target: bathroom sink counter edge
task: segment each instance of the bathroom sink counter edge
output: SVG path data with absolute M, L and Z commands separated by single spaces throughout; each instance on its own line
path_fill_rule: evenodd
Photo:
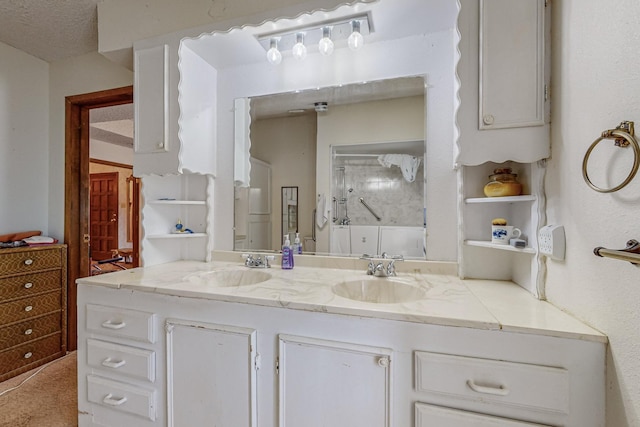
M 297 266 L 292 270 L 283 270 L 276 266 L 269 269 L 249 269 L 239 262 L 225 261 L 200 262 L 194 261 L 178 261 L 149 267 L 145 267 L 78 279 L 78 285 L 91 285 L 192 298 L 213 300 L 362 317 L 489 330 L 497 330 L 600 342 L 607 342 L 606 336 L 545 301 L 538 300 L 513 282 L 492 280 L 462 280 L 452 274 L 438 274 L 418 272 L 400 272 L 396 278 L 382 278 L 367 276 L 364 269 L 351 269 Z M 398 303 L 376 303 L 359 301 L 335 295 L 333 288 L 336 284 L 357 280 L 387 281 L 390 287 L 396 282 L 423 289 L 426 298 Z M 257 283 L 235 286 L 231 285 L 223 286 L 210 278 L 219 271 L 255 272 L 268 272 L 269 279 Z M 447 273 L 446 262 L 441 266 L 435 263 L 435 269 Z

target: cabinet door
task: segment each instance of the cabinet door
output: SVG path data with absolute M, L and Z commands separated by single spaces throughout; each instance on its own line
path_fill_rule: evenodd
M 480 99 L 479 129 L 488 129 L 543 125 L 544 95 L 544 25 L 544 1 L 540 0 L 517 1 L 507 0 L 481 0 L 480 7 Z
M 415 404 L 416 427 L 551 427 L 547 425 L 526 422 L 480 414 L 466 411 L 418 403 Z
M 135 80 L 134 85 L 135 130 L 134 135 L 134 153 L 141 154 L 159 152 L 164 152 L 168 150 L 169 99 L 169 54 L 167 44 L 150 48 L 135 50 L 134 57 Z
M 391 350 L 387 349 L 330 341 L 284 335 L 279 335 L 279 418 L 281 427 L 313 427 L 336 426 L 363 427 L 389 427 L 391 418 Z
M 169 319 L 166 323 L 167 337 L 167 390 L 168 426 L 184 426 L 253 427 L 257 426 L 256 411 L 256 381 L 255 372 L 256 348 L 256 331 L 251 329 L 189 321 Z

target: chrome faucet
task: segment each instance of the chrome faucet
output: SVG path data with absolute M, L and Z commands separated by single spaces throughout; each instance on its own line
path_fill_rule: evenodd
M 367 275 L 372 275 L 378 277 L 393 277 L 397 275 L 395 269 L 395 262 L 404 260 L 402 256 L 396 256 L 390 257 L 385 253 L 383 253 L 380 259 L 373 258 L 366 254 L 365 254 L 360 258 L 368 260 Z M 385 266 L 385 259 L 389 259 L 389 260 Z
M 264 259 L 261 255 L 257 254 L 256 255 L 243 253 L 242 257 L 245 261 L 244 265 L 250 268 L 271 268 L 270 262 L 276 258 L 272 255 L 264 255 Z

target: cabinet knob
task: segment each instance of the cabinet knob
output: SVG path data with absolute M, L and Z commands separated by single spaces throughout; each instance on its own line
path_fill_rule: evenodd
M 162 142 L 158 142 L 157 147 L 160 148 L 164 148 L 164 142 L 160 141 Z
M 24 264 L 28 266 L 33 264 L 33 260 L 31 259 L 26 259 L 24 262 Z
M 31 352 L 26 352 L 28 353 L 24 354 L 24 358 L 27 359 L 31 358 L 33 355 L 33 353 Z
M 483 116 L 483 123 L 486 125 L 492 125 L 494 122 L 494 116 L 490 114 L 488 114 Z
M 24 284 L 24 288 L 29 289 L 33 287 L 33 283 L 29 282 L 28 282 Z
M 30 306 L 26 306 L 24 309 L 25 312 L 30 312 L 33 308 L 33 306 L 29 305 Z
M 33 331 L 32 329 L 26 329 L 24 332 L 25 335 L 31 335 Z
M 380 357 L 378 360 L 378 365 L 385 368 L 389 366 L 390 361 L 388 357 Z

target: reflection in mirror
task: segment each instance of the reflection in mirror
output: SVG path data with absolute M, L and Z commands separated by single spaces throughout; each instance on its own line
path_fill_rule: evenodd
M 423 76 L 386 80 L 250 98 L 249 102 L 250 130 L 243 133 L 250 136 L 250 159 L 269 163 L 272 171 L 271 188 L 298 187 L 296 227 L 300 235 L 304 251 L 350 256 L 386 253 L 424 259 L 424 188 L 425 82 Z M 238 211 L 243 209 L 241 200 L 236 196 L 236 250 L 248 249 L 242 242 L 253 241 L 250 228 L 238 223 Z M 253 245 L 252 249 L 279 250 L 285 229 L 283 205 L 283 221 L 273 223 L 270 244 L 259 248 Z M 254 180 L 252 165 L 250 188 L 265 184 Z M 246 240 L 239 234 L 239 230 L 246 230 Z M 319 102 L 326 103 L 326 110 L 317 106 Z M 276 205 L 272 211 L 276 214 L 282 208 Z
M 296 233 L 298 233 L 298 186 L 294 187 L 281 187 L 281 219 L 282 229 L 281 236 L 288 235 L 291 242 L 294 242 L 296 237 Z

